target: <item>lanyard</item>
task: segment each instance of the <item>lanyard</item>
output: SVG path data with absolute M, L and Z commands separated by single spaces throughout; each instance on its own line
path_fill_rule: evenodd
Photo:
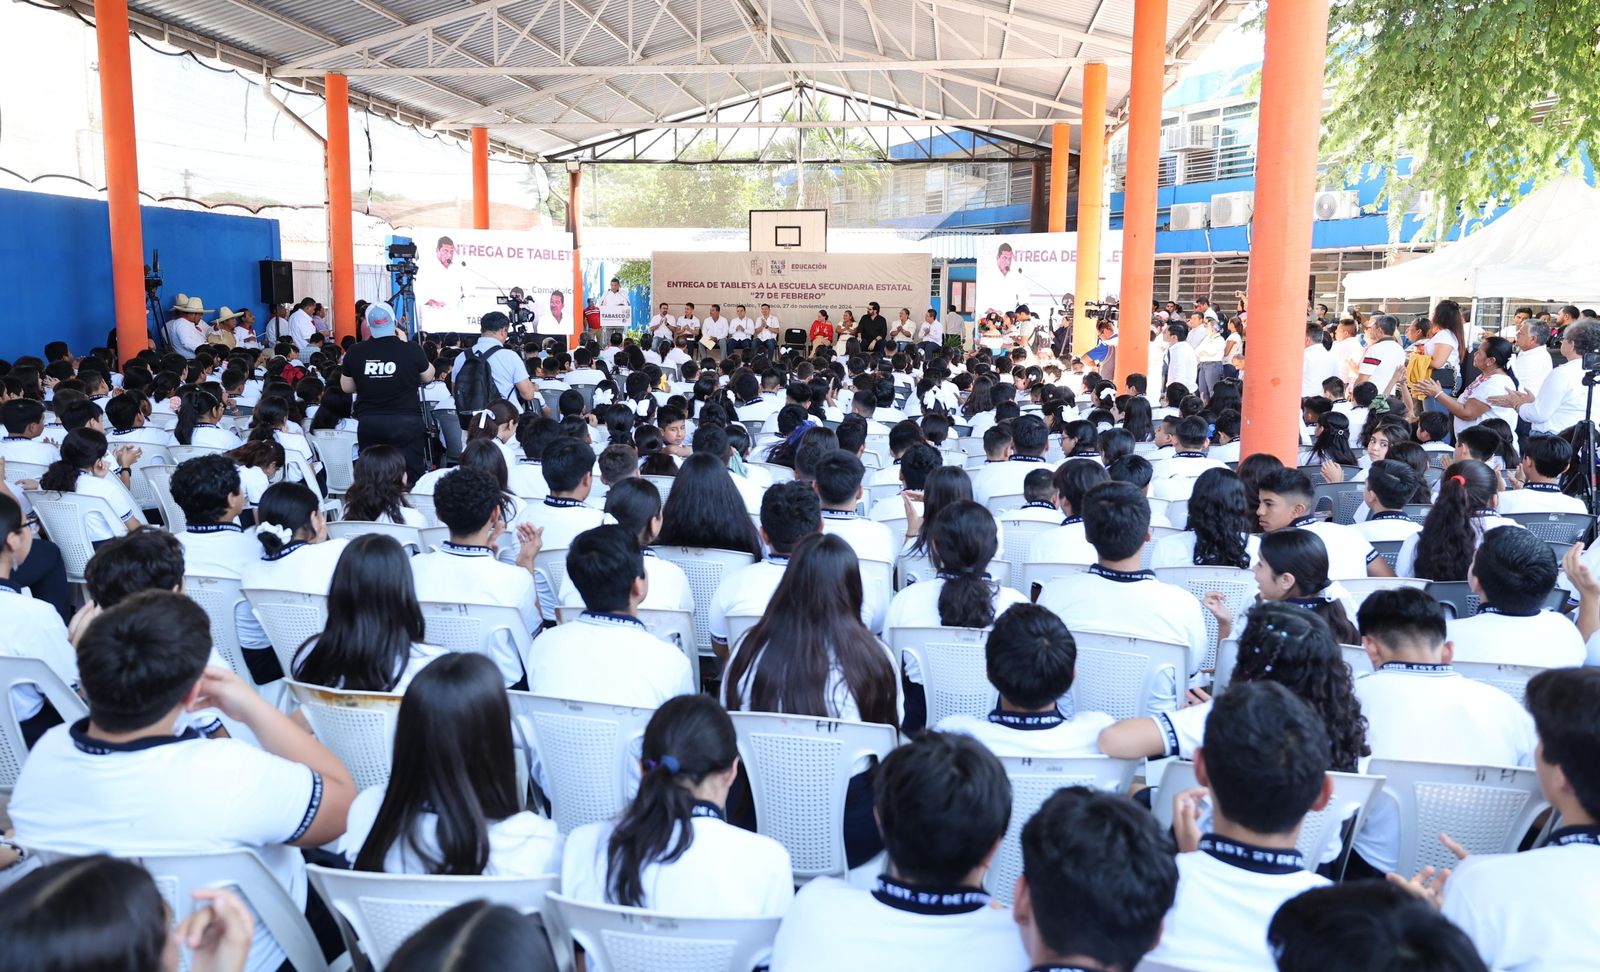
M 283 547 L 274 554 L 267 555 L 263 555 L 263 560 L 270 562 L 281 560 L 306 545 L 307 541 L 295 541 Z
M 1290 849 L 1286 850 L 1266 848 L 1230 841 L 1212 834 L 1207 834 L 1201 838 L 1198 846 L 1200 850 L 1225 863 L 1250 871 L 1267 874 L 1291 874 L 1303 869 L 1304 857 L 1296 850 Z
M 1154 570 L 1123 571 L 1105 567 L 1099 564 L 1089 566 L 1088 572 L 1106 579 L 1123 583 L 1130 583 L 1155 578 Z
M 584 611 L 580 617 L 584 620 L 592 623 L 622 627 L 634 626 L 643 630 L 647 627 L 636 618 L 632 616 L 608 613 Z
M 1380 666 L 1379 671 L 1385 671 L 1389 670 L 1430 674 L 1450 674 L 1453 670 L 1449 664 L 1402 662 L 1404 661 L 1391 661 Z
M 997 707 L 988 714 L 987 718 L 990 723 L 1020 730 L 1039 730 L 1055 728 L 1066 723 L 1067 719 L 1058 708 L 1048 713 L 1020 713 L 1004 711 Z
M 696 801 L 691 808 L 691 816 L 710 818 L 725 821 L 726 817 L 723 808 L 707 801 Z
M 226 532 L 242 533 L 242 527 L 232 523 L 216 523 L 214 524 L 191 524 L 187 526 L 186 532 L 192 534 L 204 534 Z
M 1552 833 L 1548 846 L 1566 846 L 1578 844 L 1584 844 L 1594 846 L 1600 845 L 1600 825 L 1576 825 L 1557 829 Z
M 881 875 L 871 895 L 881 903 L 898 910 L 927 915 L 950 915 L 970 913 L 980 910 L 989 904 L 990 896 L 982 890 L 959 887 L 938 888 L 913 886 L 898 881 L 886 875 Z

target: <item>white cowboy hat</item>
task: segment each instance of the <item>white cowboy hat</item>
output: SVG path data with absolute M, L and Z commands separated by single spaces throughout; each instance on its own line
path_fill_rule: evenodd
M 202 300 L 196 296 L 188 296 L 180 294 L 174 305 L 173 309 L 180 314 L 192 313 L 201 314 L 208 313 L 212 309 L 204 308 Z
M 216 319 L 211 323 L 218 325 L 241 316 L 243 311 L 236 312 L 225 306 L 218 308 Z

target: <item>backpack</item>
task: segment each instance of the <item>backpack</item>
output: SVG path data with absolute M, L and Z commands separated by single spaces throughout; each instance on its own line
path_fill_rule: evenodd
M 493 348 L 482 354 L 472 350 L 467 351 L 461 368 L 455 379 L 454 396 L 458 413 L 464 418 L 469 415 L 486 409 L 494 402 L 502 399 L 492 375 L 489 360 L 494 354 L 507 349 L 502 345 Z

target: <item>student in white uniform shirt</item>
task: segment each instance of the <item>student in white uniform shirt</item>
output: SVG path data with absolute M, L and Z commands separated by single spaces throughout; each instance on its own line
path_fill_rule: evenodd
M 1255 515 L 1263 532 L 1294 527 L 1308 530 L 1323 540 L 1329 559 L 1329 574 L 1333 581 L 1371 576 L 1394 576 L 1396 572 L 1353 527 L 1322 520 L 1312 513 L 1314 491 L 1308 477 L 1292 467 L 1266 471 L 1257 482 L 1258 507 Z
M 1024 480 L 1024 503 L 1022 507 L 999 514 L 997 520 L 1003 534 L 1008 525 L 1027 531 L 1037 532 L 1039 528 L 1021 526 L 1025 524 L 1045 524 L 1053 528 L 1061 523 L 1061 512 L 1055 501 L 1054 470 L 1047 465 L 1031 470 Z
M 649 588 L 643 558 L 636 539 L 625 527 L 613 524 L 590 529 L 575 538 L 567 554 L 568 574 L 582 596 L 586 609 L 578 619 L 545 631 L 532 653 L 528 675 L 529 690 L 537 694 L 601 703 L 654 709 L 673 696 L 696 692 L 697 677 L 682 649 L 653 635 L 635 615 Z
M 1473 553 L 1488 530 L 1503 526 L 1521 527 L 1513 521 L 1498 514 L 1495 507 L 1498 496 L 1498 474 L 1483 462 L 1466 460 L 1448 465 L 1439 484 L 1439 492 L 1420 531 L 1405 540 L 1397 557 L 1395 574 L 1405 577 L 1421 577 L 1433 580 L 1458 580 L 1467 578 Z
M 178 422 L 173 434 L 174 440 L 179 444 L 219 450 L 231 450 L 241 445 L 242 441 L 234 430 L 221 428 L 219 424 L 224 414 L 224 403 L 203 389 L 195 388 L 184 394 L 178 414 Z
M 757 618 L 764 614 L 787 569 L 792 552 L 803 538 L 821 531 L 820 505 L 815 490 L 807 483 L 790 481 L 773 485 L 763 496 L 759 530 L 761 543 L 769 552 L 767 556 L 753 564 L 725 574 L 708 608 L 708 626 L 714 649 L 719 656 L 726 656 L 730 648 L 737 648 L 728 623 L 731 618 Z
M 104 852 L 119 856 L 247 850 L 256 854 L 298 908 L 306 905 L 306 874 L 298 848 L 323 846 L 342 834 L 355 787 L 342 761 L 229 670 L 206 667 L 211 653 L 210 626 L 204 611 L 180 593 L 147 590 L 104 612 L 88 625 L 77 645 L 90 716 L 48 731 L 31 752 L 18 779 L 8 809 L 19 843 L 76 855 Z M 174 736 L 175 725 L 186 710 L 212 705 L 250 730 L 260 747 L 233 739 L 202 739 L 192 730 Z M 257 923 L 247 966 L 251 972 L 270 972 L 284 963 L 284 954 L 264 924 Z
M 1153 467 L 1153 478 L 1157 480 L 1176 478 L 1193 479 L 1209 469 L 1227 469 L 1226 464 L 1209 456 L 1210 434 L 1206 419 L 1196 414 L 1180 419 L 1175 429 L 1176 449 L 1172 454 Z
M 45 425 L 45 409 L 42 403 L 31 399 L 18 398 L 0 404 L 0 419 L 5 427 L 5 436 L 0 442 L 0 457 L 12 462 L 47 466 L 59 457 L 58 442 L 46 441 L 43 437 Z
M 926 445 L 927 443 L 920 426 L 914 421 L 906 420 L 897 423 L 889 429 L 887 440 L 892 461 L 891 465 L 867 473 L 866 485 L 870 486 L 894 484 L 900 482 L 899 466 L 907 451 L 917 445 Z
M 1470 617 L 1449 620 L 1447 630 L 1455 661 L 1536 666 L 1549 668 L 1585 665 L 1588 658 L 1583 638 L 1574 623 L 1561 614 L 1543 609 L 1557 583 L 1557 563 L 1549 545 L 1521 527 L 1499 527 L 1487 531 L 1474 557 L 1468 579 L 1472 591 L 1480 596 L 1480 612 Z
M 1355 531 L 1371 543 L 1403 541 L 1421 531 L 1421 526 L 1404 513 L 1404 506 L 1410 503 L 1422 480 L 1411 466 L 1397 460 L 1385 459 L 1374 463 L 1367 471 L 1364 487 L 1364 501 L 1369 514 L 1351 525 Z
M 450 540 L 434 551 L 411 558 L 411 568 L 420 600 L 515 607 L 530 632 L 537 632 L 540 625 L 540 606 L 535 584 L 535 560 L 542 543 L 541 531 L 529 524 L 520 525 L 516 564 L 507 564 L 497 560 L 494 544 L 505 530 L 504 499 L 498 483 L 490 475 L 470 468 L 461 468 L 437 481 L 434 494 L 436 516 L 450 531 Z M 509 632 L 500 631 L 492 655 L 508 687 L 526 686 L 524 663 Z
M 186 461 L 178 466 L 172 475 L 170 488 L 174 499 L 184 514 L 187 529 L 175 535 L 183 548 L 186 573 L 237 579 L 243 567 L 259 558 L 262 550 L 252 530 L 245 530 L 236 521 L 247 505 L 238 470 L 229 458 L 219 455 L 202 455 Z
M 350 691 L 402 694 L 425 666 L 446 653 L 445 649 L 424 643 L 425 626 L 412 578 L 408 553 L 393 537 L 371 534 L 353 538 L 340 556 L 328 593 L 328 620 L 323 632 L 307 640 L 295 653 L 291 668 L 296 681 Z
M 865 471 L 860 459 L 840 448 L 820 456 L 816 464 L 814 485 L 822 506 L 823 532 L 839 536 L 849 543 L 859 558 L 892 564 L 898 553 L 899 544 L 887 526 L 869 519 L 856 512 L 858 503 L 864 494 L 862 482 Z M 874 593 L 869 591 L 869 603 Z
M 677 564 L 659 557 L 650 548 L 661 527 L 661 501 L 655 484 L 635 476 L 620 480 L 609 490 L 605 502 L 605 516 L 626 528 L 635 535 L 644 555 L 649 591 L 639 606 L 641 610 L 693 611 L 695 607 L 692 591 L 683 569 Z M 583 600 L 569 575 L 563 582 L 559 600 L 563 607 L 582 607 Z
M 604 522 L 603 510 L 585 504 L 591 490 L 594 453 L 589 446 L 577 440 L 563 435 L 545 445 L 539 467 L 548 486 L 548 493 L 543 499 L 526 503 L 511 523 L 511 529 L 525 522 L 542 530 L 542 549 L 551 551 L 569 548 L 577 535 Z M 547 621 L 554 619 L 552 602 L 546 614 Z
M 701 424 L 694 432 L 692 440 L 692 454 L 707 454 L 729 469 L 731 483 L 740 496 L 745 512 L 758 517 L 764 488 L 751 477 L 734 473 L 730 465 L 734 453 L 726 425 Z
M 1033 538 L 1027 554 L 1027 563 L 1055 562 L 1092 564 L 1098 556 L 1085 536 L 1081 511 L 1085 494 L 1093 487 L 1110 480 L 1105 467 L 1091 459 L 1068 459 L 1055 469 L 1052 479 L 1055 502 L 1062 519 L 1059 526 L 1042 532 Z
M 1076 648 L 1071 633 L 1057 616 L 1036 604 L 1018 603 L 1008 608 L 995 619 L 985 645 L 986 673 L 998 694 L 997 706 L 984 718 L 959 713 L 945 717 L 933 729 L 943 732 L 959 732 L 975 737 L 999 757 L 1056 757 L 1098 754 L 1097 735 L 1112 723 L 1112 717 L 1102 712 L 1076 712 L 1070 717 L 1063 714 L 1058 702 L 1070 690 L 1075 674 Z
M 1042 418 L 1030 414 L 1019 417 L 1011 426 L 1012 452 L 1007 462 L 988 462 L 972 474 L 974 500 L 987 508 L 995 496 L 1021 494 L 1026 475 L 1045 461 L 1044 457 L 1049 445 L 1049 430 Z M 988 438 L 986 433 L 985 444 L 987 452 Z
M 24 518 L 20 507 L 10 495 L 0 492 L 0 609 L 6 621 L 0 637 L 0 655 L 41 659 L 69 688 L 76 691 L 79 679 L 75 652 L 60 614 L 47 602 L 31 597 L 12 580 L 17 566 L 28 558 L 34 543 L 33 533 Z M 10 705 L 10 715 L 17 720 L 25 744 L 31 747 L 45 730 L 60 723 L 61 717 L 51 708 L 47 711 L 44 696 L 32 685 L 19 685 L 11 688 L 9 701 L 0 697 L 0 705 Z
M 1016 886 L 1012 909 L 1034 972 L 1075 969 L 1131 972 L 1161 937 L 1163 919 L 1173 902 L 1178 881 L 1171 840 L 1146 809 L 1121 796 L 1074 785 L 1055 791 L 1021 830 L 1023 873 Z
M 1571 464 L 1572 446 L 1557 435 L 1540 434 L 1528 436 L 1523 442 L 1521 463 L 1519 471 L 1524 481 L 1522 488 L 1504 490 L 1498 496 L 1497 511 L 1506 516 L 1523 513 L 1588 513 L 1581 497 L 1565 495 L 1558 480 Z
M 521 808 L 509 707 L 501 674 L 491 660 L 476 653 L 447 653 L 418 673 L 400 705 L 394 740 L 392 770 L 387 785 L 364 789 L 351 804 L 347 831 L 338 843 L 338 851 L 360 871 L 411 874 L 475 875 L 532 878 L 558 871 L 563 841 L 554 821 Z
M 1447 640 L 1446 616 L 1439 604 L 1420 589 L 1378 590 L 1364 600 L 1357 615 L 1363 645 L 1375 670 L 1356 679 L 1356 693 L 1369 726 L 1368 740 L 1374 758 L 1501 766 L 1531 766 L 1537 743 L 1531 718 L 1510 695 L 1487 684 L 1467 679 L 1450 667 L 1454 649 Z M 1396 869 L 1400 825 L 1394 801 L 1380 794 L 1355 840 L 1347 878 L 1381 875 Z M 1418 731 L 1419 719 L 1426 721 L 1426 731 Z
M 665 701 L 653 714 L 643 736 L 639 792 L 618 820 L 584 825 L 570 833 L 561 861 L 562 893 L 582 901 L 641 908 L 677 915 L 713 918 L 744 918 L 785 915 L 793 898 L 792 866 L 787 850 L 775 840 L 727 823 L 727 796 L 740 770 L 737 741 L 731 718 L 714 700 L 702 695 L 685 695 Z
M 1592 879 L 1600 860 L 1600 782 L 1593 754 L 1600 751 L 1600 673 L 1593 669 L 1565 669 L 1542 673 L 1528 682 L 1525 699 L 1539 738 L 1535 761 L 1543 793 L 1561 823 L 1542 847 L 1524 853 L 1468 856 L 1455 870 L 1443 888 L 1442 914 L 1469 935 L 1485 963 L 1492 968 L 1548 972 L 1592 966 L 1600 941 L 1593 917 L 1600 905 L 1600 886 Z
M 915 968 L 931 972 L 1025 969 L 1029 960 L 1009 910 L 995 903 L 982 888 L 983 876 L 1005 832 L 1010 812 L 1010 790 L 1001 763 L 982 744 L 964 735 L 929 732 L 893 750 L 878 768 L 875 786 L 876 812 L 890 863 L 873 890 L 856 889 L 840 878 L 814 878 L 797 894 L 779 930 L 772 955 L 771 972 L 831 972 L 842 969 Z
M 410 505 L 407 493 L 406 457 L 398 448 L 388 445 L 371 445 L 361 451 L 355 463 L 353 480 L 343 498 L 342 520 L 361 521 L 423 528 L 429 525 L 424 514 Z
M 939 626 L 986 628 L 1010 606 L 1028 601 L 1023 593 L 994 582 L 987 573 L 991 561 L 998 555 L 998 529 L 988 510 L 969 500 L 958 500 L 940 508 L 924 526 L 927 555 L 938 575 L 900 589 L 890 603 L 884 629 L 889 639 L 896 628 Z M 920 670 L 914 660 L 906 658 L 908 677 L 913 683 L 921 684 Z
M 1315 320 L 1306 325 L 1304 350 L 1302 360 L 1301 397 L 1321 396 L 1324 382 L 1331 377 L 1337 377 L 1340 369 L 1340 362 L 1333 352 L 1323 346 L 1323 329 Z
M 106 435 L 113 449 L 121 445 L 135 446 L 142 450 L 165 449 L 177 443 L 170 431 L 146 423 L 142 407 L 145 402 L 144 396 L 136 392 L 125 392 L 110 399 L 105 406 Z
M 1082 513 L 1087 538 L 1097 551 L 1098 560 L 1086 573 L 1056 578 L 1045 585 L 1037 601 L 1080 631 L 1153 640 L 1187 647 L 1191 666 L 1199 666 L 1208 642 L 1201 604 L 1185 589 L 1157 580 L 1152 571 L 1139 568 L 1143 547 L 1149 540 L 1150 507 L 1142 492 L 1128 483 L 1107 482 L 1094 487 L 1085 494 Z M 1191 672 L 1163 672 L 1157 679 L 1148 702 L 1153 711 L 1170 711 L 1178 707 Z
M 563 436 L 560 425 L 556 420 L 545 417 L 537 417 L 517 427 L 516 438 L 521 454 L 512 459 L 508 457 L 508 488 L 525 503 L 537 502 L 548 496 L 548 483 L 542 472 L 541 464 L 544 451 L 550 444 Z
M 1150 561 L 1151 570 L 1170 567 L 1211 566 L 1245 569 L 1253 563 L 1259 546 L 1259 537 L 1251 532 L 1252 518 L 1247 508 L 1243 483 L 1231 469 L 1209 469 L 1194 480 L 1194 487 L 1189 500 L 1187 530 L 1154 540 Z
M 1315 710 L 1283 686 L 1264 682 L 1232 684 L 1214 703 L 1205 725 L 1205 744 L 1195 752 L 1195 773 L 1202 788 L 1173 795 L 1179 878 L 1175 901 L 1165 920 L 1160 943 L 1149 955 L 1151 961 L 1177 964 L 1197 972 L 1273 971 L 1276 967 L 1267 947 L 1266 928 L 1281 904 L 1304 891 L 1330 884 L 1326 878 L 1306 869 L 1296 843 L 1306 812 L 1324 809 L 1332 794 L 1328 736 Z M 1212 820 L 1211 832 L 1200 832 L 1201 802 L 1209 797 Z
M 108 445 L 105 435 L 89 427 L 73 429 L 62 441 L 60 457 L 51 463 L 39 481 L 41 490 L 78 493 L 102 499 L 111 512 L 92 510 L 86 512 L 83 523 L 87 540 L 96 545 L 142 527 L 138 510 L 128 490 L 133 463 L 141 456 L 137 447 L 122 446 L 117 449 L 115 473 L 106 460 Z

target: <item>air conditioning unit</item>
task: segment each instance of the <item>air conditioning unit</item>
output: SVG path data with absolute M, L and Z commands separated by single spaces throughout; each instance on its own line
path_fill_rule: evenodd
M 1161 131 L 1160 149 L 1164 153 L 1172 153 L 1187 150 L 1189 146 L 1190 126 L 1176 125 L 1163 127 Z
M 1362 215 L 1358 192 L 1354 190 L 1317 191 L 1314 202 L 1315 220 L 1338 220 L 1354 218 Z
M 1237 226 L 1247 225 L 1250 221 L 1253 213 L 1253 193 L 1247 191 L 1214 195 L 1211 199 L 1211 224 L 1216 227 Z
M 1220 133 L 1220 128 L 1217 124 L 1198 123 L 1189 125 L 1188 150 L 1208 150 L 1216 148 Z
M 1171 208 L 1169 227 L 1172 231 L 1203 229 L 1208 225 L 1208 215 L 1210 207 L 1207 202 L 1174 204 Z

